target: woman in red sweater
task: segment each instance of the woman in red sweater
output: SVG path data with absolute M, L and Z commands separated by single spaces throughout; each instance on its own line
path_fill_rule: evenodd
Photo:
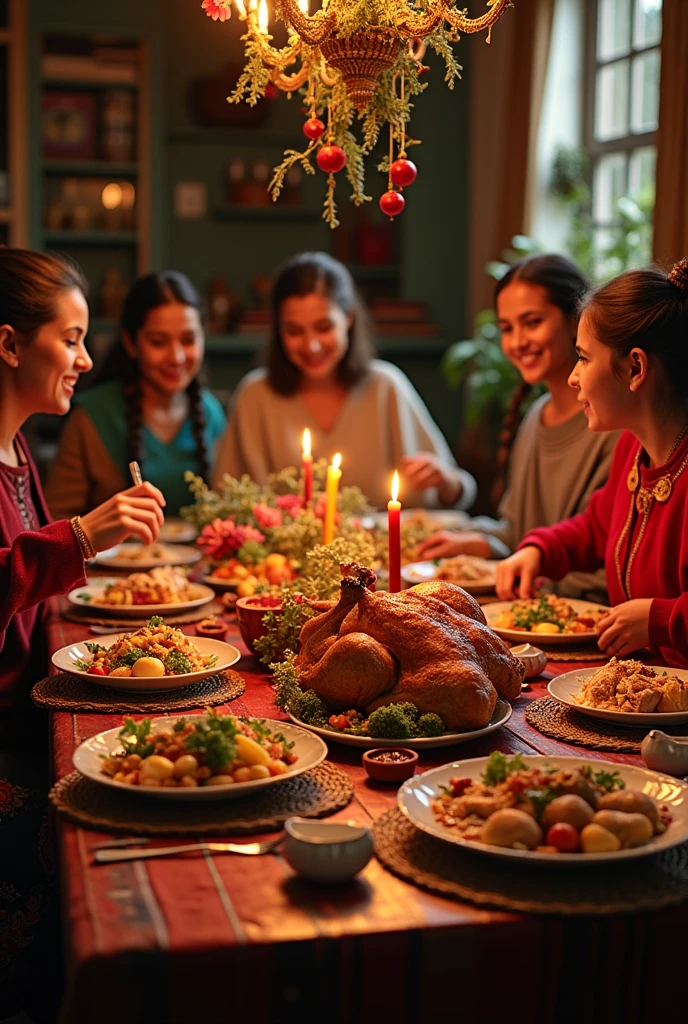
M 578 362 L 570 378 L 593 431 L 626 430 L 617 444 L 608 483 L 594 494 L 585 513 L 551 527 L 534 530 L 527 534 L 516 553 L 497 567 L 497 592 L 502 599 L 531 597 L 538 573 L 557 580 L 572 570 L 590 571 L 604 565 L 612 610 L 598 623 L 599 645 L 605 654 L 623 657 L 648 646 L 657 650 L 665 663 L 688 668 L 688 260 L 679 261 L 668 275 L 656 269 L 630 271 L 593 292 L 584 302 L 577 340 Z
M 85 559 L 135 533 L 146 543 L 155 540 L 163 520 L 163 494 L 147 483 L 120 493 L 82 518 L 51 523 L 35 468 L 19 430 L 30 415 L 38 412 L 63 415 L 68 411 L 78 377 L 93 366 L 84 344 L 88 323 L 85 280 L 77 266 L 50 255 L 0 247 L 0 823 L 3 838 L 0 847 L 0 1019 L 27 1007 L 36 1021 L 56 1019 L 50 1001 L 59 998 L 59 933 L 55 926 L 56 893 L 46 868 L 45 793 L 49 773 L 47 735 L 41 714 L 30 711 L 30 688 L 47 670 L 43 638 L 41 601 L 84 582 Z

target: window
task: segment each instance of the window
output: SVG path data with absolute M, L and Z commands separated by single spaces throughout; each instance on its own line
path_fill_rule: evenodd
M 656 153 L 655 142 L 659 104 L 660 50 L 662 19 L 662 0 L 588 0 L 588 97 L 584 122 L 584 144 L 590 157 L 594 250 L 598 255 L 597 273 L 605 277 L 618 273 L 630 265 L 647 262 L 651 255 L 651 221 L 653 208 Z

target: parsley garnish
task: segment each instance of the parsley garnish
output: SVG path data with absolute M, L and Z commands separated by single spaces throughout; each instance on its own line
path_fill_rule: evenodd
M 517 753 L 510 761 L 502 752 L 494 751 L 489 756 L 488 763 L 482 777 L 483 781 L 486 785 L 496 785 L 506 779 L 508 775 L 520 770 L 525 770 L 527 767 L 521 755 Z

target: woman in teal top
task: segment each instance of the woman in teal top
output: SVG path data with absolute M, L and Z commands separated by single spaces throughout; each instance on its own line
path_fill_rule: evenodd
M 123 310 L 120 340 L 115 344 L 102 371 L 99 384 L 75 396 L 75 407 L 65 426 L 46 488 L 46 495 L 52 515 L 59 518 L 84 513 L 117 492 L 129 481 L 128 462 L 139 461 L 144 477 L 164 491 L 167 501 L 166 514 L 174 515 L 191 500 L 183 472 L 191 470 L 209 481 L 215 443 L 225 430 L 225 416 L 219 401 L 199 383 L 205 343 L 199 294 L 183 273 L 167 271 L 139 278 L 128 294 Z

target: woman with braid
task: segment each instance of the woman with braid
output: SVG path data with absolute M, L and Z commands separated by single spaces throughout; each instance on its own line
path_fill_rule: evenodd
M 618 433 L 592 434 L 568 378 L 576 362 L 577 307 L 588 286 L 585 277 L 571 261 L 557 255 L 534 255 L 515 264 L 495 287 L 495 302 L 503 350 L 523 378 L 511 401 L 500 437 L 499 465 L 506 478 L 506 489 L 499 506 L 499 521 L 478 516 L 464 532 L 443 531 L 430 537 L 420 548 L 421 558 L 447 557 L 463 553 L 495 558 L 510 554 L 529 530 L 556 523 L 583 511 L 594 492 L 607 480 Z M 564 596 L 602 599 L 606 591 L 604 575 L 600 573 L 570 573 L 556 585 L 556 591 Z M 533 386 L 544 383 L 548 391 L 532 403 L 519 427 L 520 410 Z
M 120 339 L 112 349 L 100 376 L 101 383 L 75 396 L 75 407 L 65 427 L 46 489 L 47 500 L 54 516 L 79 514 L 93 507 L 123 487 L 128 478 L 128 464 L 132 459 L 141 463 L 143 476 L 166 494 L 168 514 L 173 515 L 190 500 L 183 474 L 188 468 L 209 481 L 214 444 L 225 428 L 225 416 L 219 401 L 200 385 L 198 377 L 205 353 L 200 297 L 187 277 L 172 270 L 141 277 L 131 289 L 124 303 Z

